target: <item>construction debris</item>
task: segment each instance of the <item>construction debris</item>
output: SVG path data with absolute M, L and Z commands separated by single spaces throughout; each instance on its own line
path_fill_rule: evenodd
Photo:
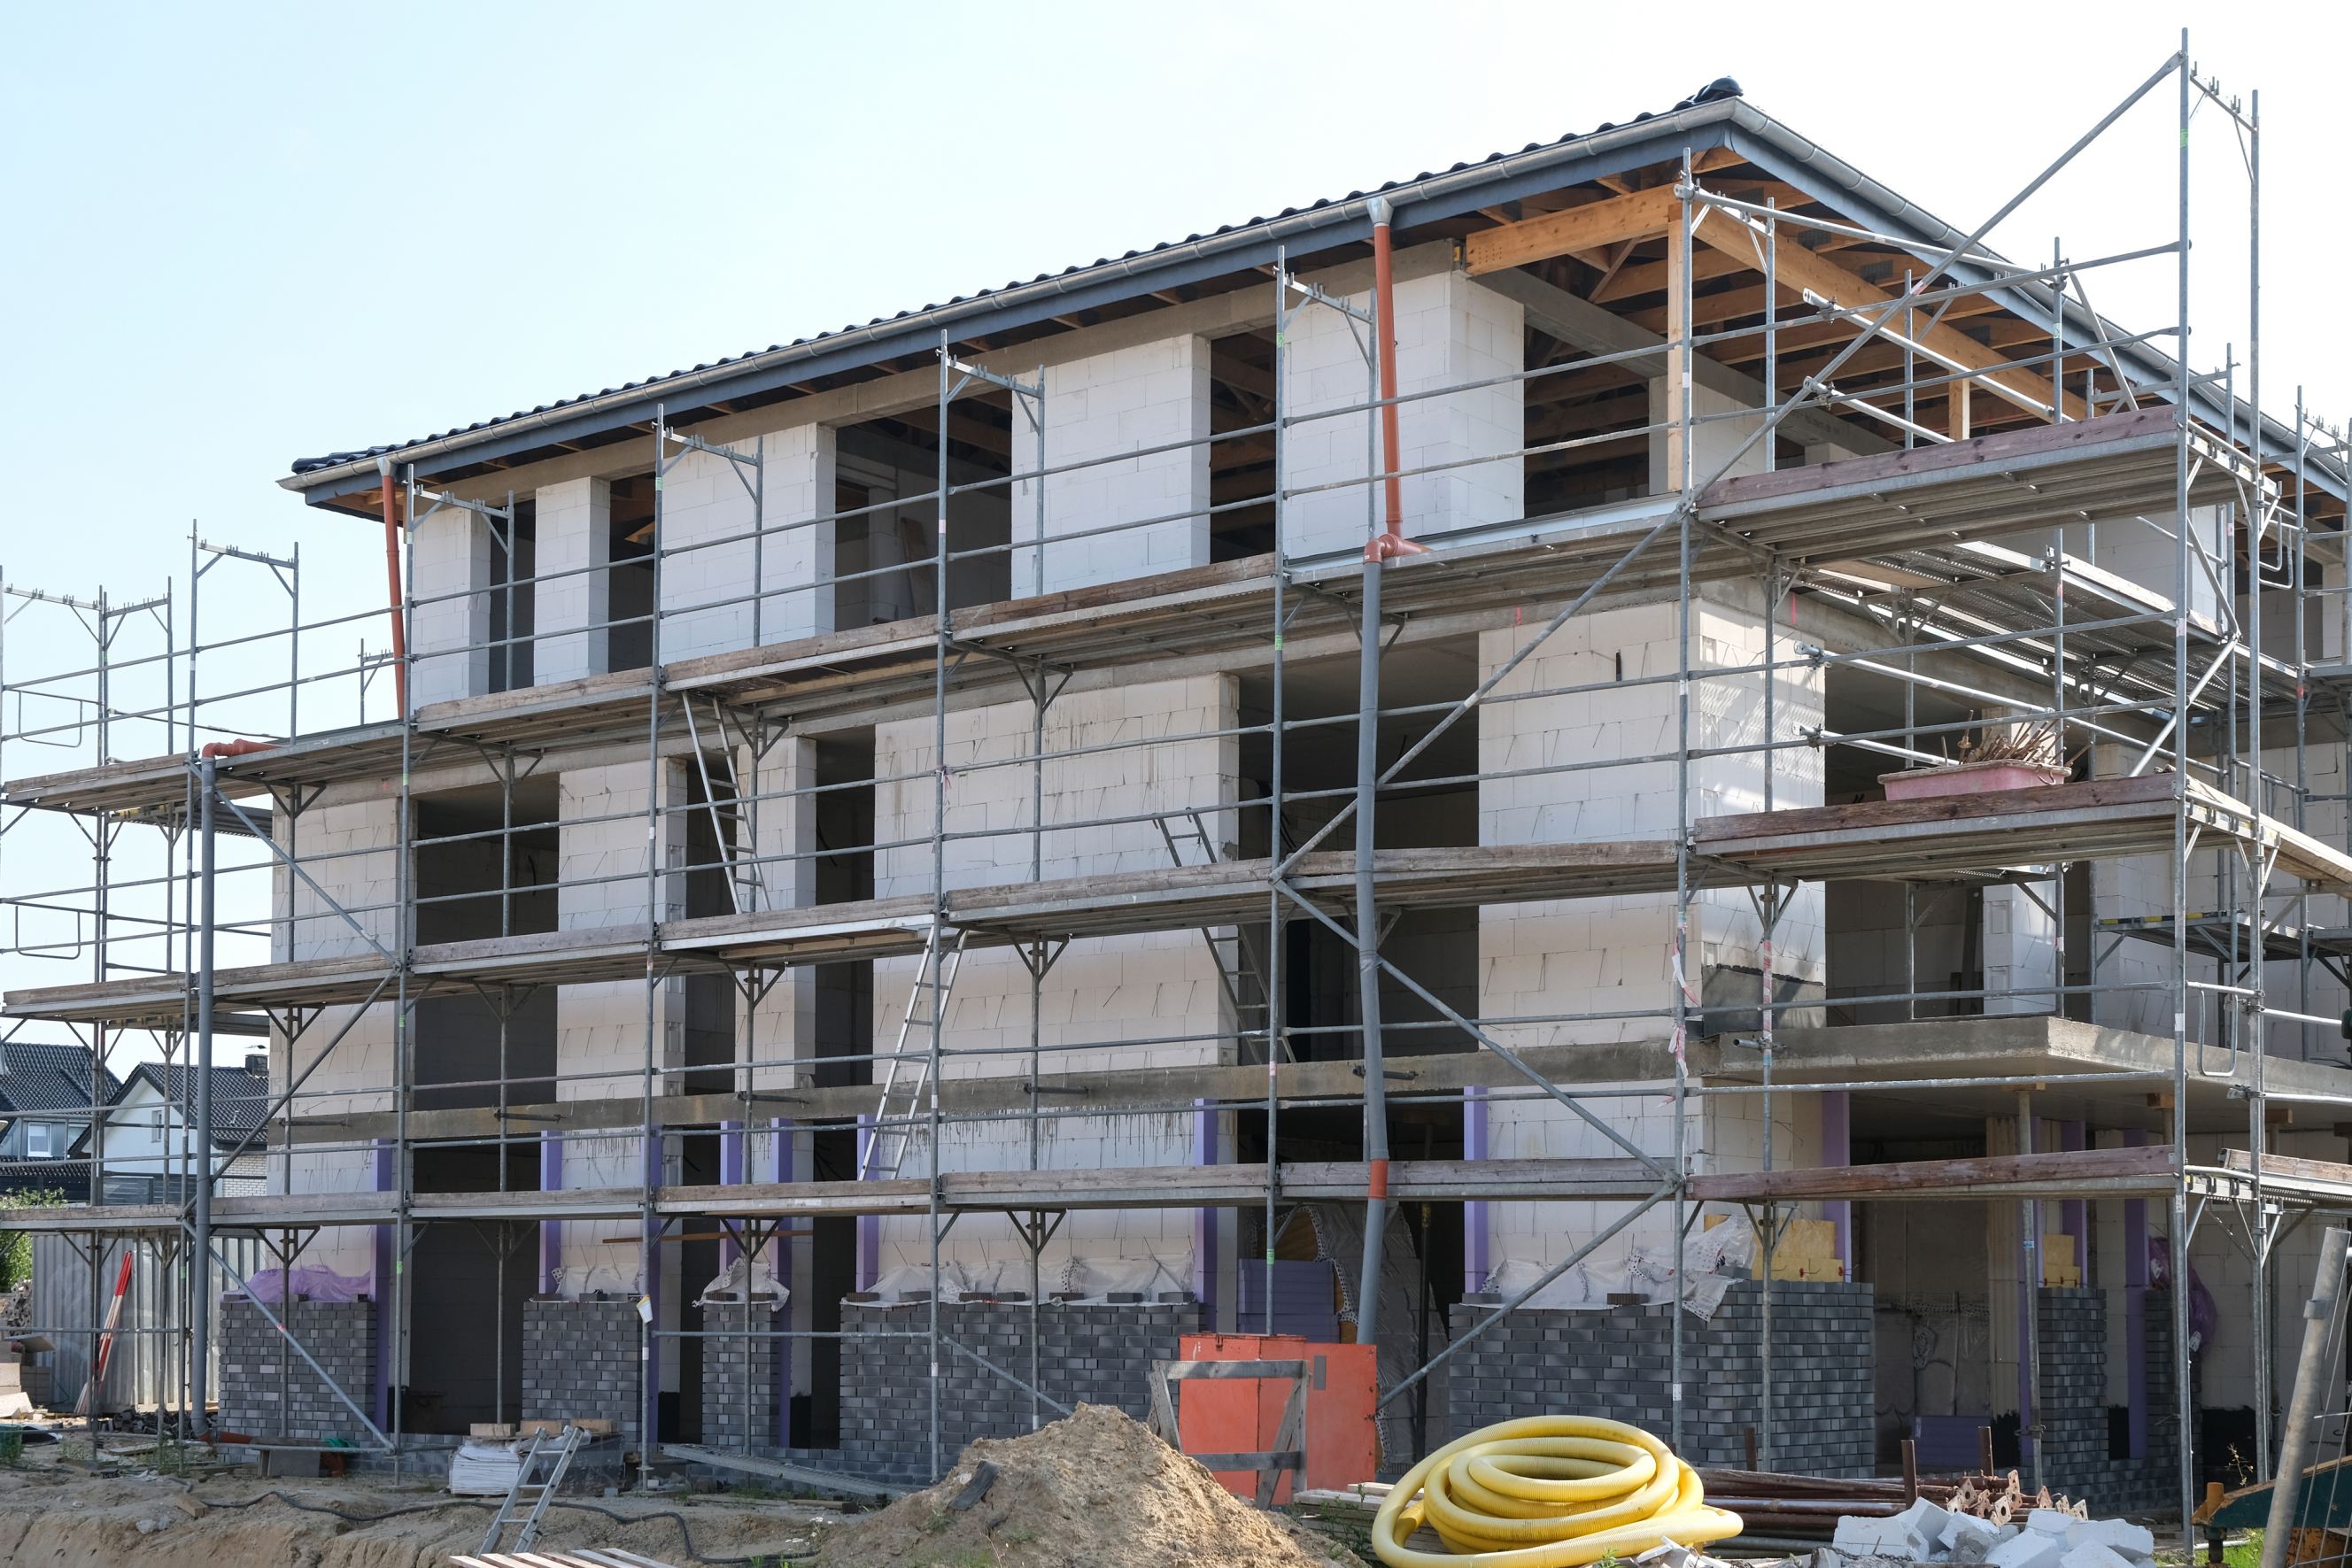
M 1324 1568 L 1334 1563 L 1361 1566 L 1360 1559 L 1279 1515 L 1258 1511 L 1227 1493 L 1210 1471 L 1154 1437 L 1143 1425 L 1109 1407 L 1082 1404 L 1068 1416 L 1020 1437 L 974 1441 L 944 1480 L 829 1533 L 814 1558 L 824 1568 L 879 1568 L 901 1564 L 977 1562 L 1013 1568 Z M 954 1505 L 977 1486 L 986 1466 L 996 1469 L 983 1494 L 961 1511 Z
M 1967 1478 L 1960 1481 L 1943 1502 L 1948 1511 L 1987 1520 L 1997 1525 L 2007 1525 L 2018 1513 L 2032 1511 L 2064 1512 L 2078 1520 L 2088 1520 L 2087 1503 L 2053 1496 L 2046 1486 L 2040 1487 L 2030 1500 L 2023 1491 L 2018 1472 L 2012 1469 L 2007 1475 L 2005 1483 L 1996 1483 L 1989 1478 Z
M 2032 1507 L 2021 1519 L 2008 1518 L 2010 1499 L 2000 1495 L 1989 1506 L 2000 1518 L 1945 1507 L 1923 1498 L 1890 1518 L 1840 1518 L 1831 1547 L 1812 1554 L 1812 1568 L 1854 1568 L 1872 1560 L 1912 1563 L 1942 1563 L 1986 1568 L 2152 1568 L 2155 1542 L 2148 1529 L 2119 1520 L 2090 1520 L 2079 1502 L 2068 1508 Z

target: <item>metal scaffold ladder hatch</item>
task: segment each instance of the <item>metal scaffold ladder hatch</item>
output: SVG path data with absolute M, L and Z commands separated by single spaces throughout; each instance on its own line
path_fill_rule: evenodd
M 897 1038 L 888 1058 L 872 1128 L 860 1165 L 859 1180 L 895 1178 L 914 1137 L 912 1121 L 930 1080 L 930 1054 L 925 1046 L 910 1050 L 910 1043 L 929 1032 L 944 1014 L 965 946 L 965 933 L 934 925 L 926 944 Z
M 1255 1034 L 1265 1040 L 1274 1033 L 1265 1017 L 1266 987 L 1255 950 L 1241 927 L 1202 927 L 1199 930 L 1215 967 L 1221 986 L 1233 1012 L 1237 1037 L 1244 1040 Z M 1199 809 L 1161 814 L 1155 821 L 1173 865 L 1181 868 L 1188 864 L 1186 845 L 1197 844 L 1200 864 L 1213 864 L 1234 859 L 1231 845 L 1221 845 L 1210 833 L 1204 814 Z

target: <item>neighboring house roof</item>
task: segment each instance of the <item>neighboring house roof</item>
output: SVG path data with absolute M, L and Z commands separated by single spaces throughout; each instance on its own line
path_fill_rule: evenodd
M 0 1111 L 27 1114 L 47 1112 L 85 1111 L 90 1102 L 91 1051 L 78 1044 L 12 1041 L 0 1046 Z M 120 1086 L 111 1072 L 101 1071 L 102 1096 L 110 1101 Z
M 212 1069 L 213 1143 L 216 1148 L 232 1148 L 260 1124 L 270 1103 L 267 1078 L 242 1067 L 215 1067 Z M 193 1075 L 184 1064 L 142 1063 L 126 1079 L 109 1103 L 108 1118 L 130 1105 L 133 1095 L 143 1085 L 181 1114 L 193 1118 Z M 88 1131 L 74 1145 L 73 1154 L 87 1153 Z

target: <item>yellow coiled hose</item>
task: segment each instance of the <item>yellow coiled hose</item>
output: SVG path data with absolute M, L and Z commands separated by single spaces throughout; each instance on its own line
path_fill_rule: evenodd
M 1427 1456 L 1391 1490 L 1373 1521 L 1372 1541 L 1377 1556 L 1391 1568 L 1577 1568 L 1610 1556 L 1630 1558 L 1669 1539 L 1687 1548 L 1737 1535 L 1744 1526 L 1738 1515 L 1706 1504 L 1698 1475 L 1655 1437 L 1633 1426 L 1597 1417 L 1559 1416 L 1509 1421 L 1485 1427 Z M 1425 1521 L 1435 1530 L 1452 1554 L 1418 1551 L 1403 1544 Z

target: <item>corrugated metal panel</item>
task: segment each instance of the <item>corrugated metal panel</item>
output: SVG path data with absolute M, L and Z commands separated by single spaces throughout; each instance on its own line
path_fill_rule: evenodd
M 181 1303 L 183 1252 L 143 1241 L 136 1243 L 131 1275 L 99 1409 L 121 1410 L 173 1403 L 184 1379 L 184 1334 L 146 1331 L 185 1328 Z M 95 1332 L 102 1326 L 126 1242 L 106 1241 L 96 1263 L 96 1312 L 92 1312 L 93 1274 L 90 1254 L 68 1237 L 45 1234 L 33 1237 L 32 1326 L 47 1333 L 58 1347 L 43 1358 L 52 1366 L 51 1406 L 70 1410 L 87 1382 Z M 261 1245 L 252 1239 L 223 1239 L 219 1249 L 242 1275 L 261 1267 Z M 232 1283 L 216 1264 L 212 1270 L 214 1300 Z M 216 1352 L 212 1385 L 218 1386 Z

